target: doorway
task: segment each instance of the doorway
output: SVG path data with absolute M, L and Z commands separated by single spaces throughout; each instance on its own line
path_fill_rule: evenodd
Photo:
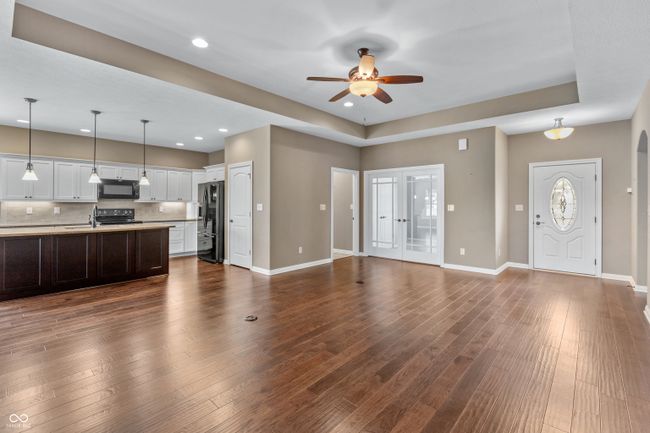
M 529 250 L 533 268 L 539 269 L 601 276 L 601 201 L 602 197 L 601 180 L 601 159 L 585 160 L 533 163 L 529 164 L 529 207 L 530 211 Z
M 228 189 L 229 211 L 229 264 L 251 269 L 252 263 L 252 161 L 242 163 L 232 164 L 228 165 Z
M 383 170 L 366 171 L 364 180 L 365 198 L 365 250 L 369 255 L 400 260 L 441 265 L 444 259 L 444 165 L 439 165 Z
M 635 281 L 638 286 L 647 286 L 648 248 L 648 217 L 649 219 L 648 206 L 648 137 L 644 130 L 640 136 L 637 151 L 637 228 L 636 244 L 637 257 Z
M 331 225 L 330 229 L 331 237 L 331 258 L 334 260 L 354 255 L 358 255 L 359 251 L 358 241 L 359 237 L 358 210 L 358 197 L 359 171 L 337 168 L 331 168 L 331 192 L 330 207 Z

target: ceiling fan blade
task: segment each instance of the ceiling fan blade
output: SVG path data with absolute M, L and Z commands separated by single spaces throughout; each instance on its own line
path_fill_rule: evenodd
M 380 88 L 379 87 L 373 95 L 376 98 L 382 102 L 386 104 L 387 104 L 392 102 L 392 98 L 382 89 Z
M 348 95 L 350 92 L 349 88 L 346 88 L 346 89 L 334 96 L 328 101 L 330 102 L 335 102 Z
M 325 77 L 313 77 L 311 76 L 306 78 L 308 79 L 306 80 L 315 81 L 337 82 L 347 82 L 350 80 L 346 78 Z
M 385 84 L 406 84 L 419 83 L 423 82 L 423 77 L 414 75 L 395 75 L 391 76 L 386 76 L 378 77 L 376 80 Z

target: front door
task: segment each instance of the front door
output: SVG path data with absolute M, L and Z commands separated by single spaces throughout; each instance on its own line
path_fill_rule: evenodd
M 598 189 L 597 166 L 595 162 L 548 165 L 531 165 L 533 183 L 532 192 L 533 268 L 593 275 L 597 274 L 597 238 L 598 222 L 597 195 Z
M 252 190 L 251 165 L 239 166 L 229 167 L 229 231 L 229 240 L 230 264 L 239 266 L 250 269 L 252 265 L 252 253 L 251 249 L 252 229 Z

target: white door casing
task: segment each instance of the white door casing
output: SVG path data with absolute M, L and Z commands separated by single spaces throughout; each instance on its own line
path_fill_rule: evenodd
M 229 231 L 229 264 L 251 269 L 252 265 L 252 162 L 228 165 Z
M 441 265 L 444 261 L 444 165 L 433 165 L 432 166 L 410 167 L 396 169 L 367 171 L 365 175 L 365 215 L 368 216 L 364 225 L 365 252 L 371 255 L 394 259 Z
M 353 229 L 352 237 L 353 236 L 352 250 L 354 255 L 359 255 L 359 171 L 332 167 L 330 175 L 330 254 L 330 258 L 333 258 L 332 252 L 334 248 L 334 174 L 335 172 L 351 174 L 353 179 L 353 189 L 352 196 L 353 200 L 352 207 Z
M 530 196 L 529 245 L 530 262 L 533 268 L 598 276 L 601 274 L 601 161 L 595 160 L 565 161 L 530 164 L 529 183 Z

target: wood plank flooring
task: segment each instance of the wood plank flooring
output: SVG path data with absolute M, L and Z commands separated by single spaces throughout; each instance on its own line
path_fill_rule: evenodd
M 346 257 L 332 264 L 267 278 L 235 267 L 205 264 L 189 257 L 171 260 L 170 276 L 0 303 L 0 431 L 59 432 L 292 432 L 581 433 L 646 433 L 650 431 L 650 329 L 642 314 L 644 299 L 622 283 L 591 278 L 512 269 L 494 277 L 374 258 Z M 11 422 L 10 414 L 27 415 L 27 422 Z M 249 323 L 242 318 L 253 313 L 260 319 Z

